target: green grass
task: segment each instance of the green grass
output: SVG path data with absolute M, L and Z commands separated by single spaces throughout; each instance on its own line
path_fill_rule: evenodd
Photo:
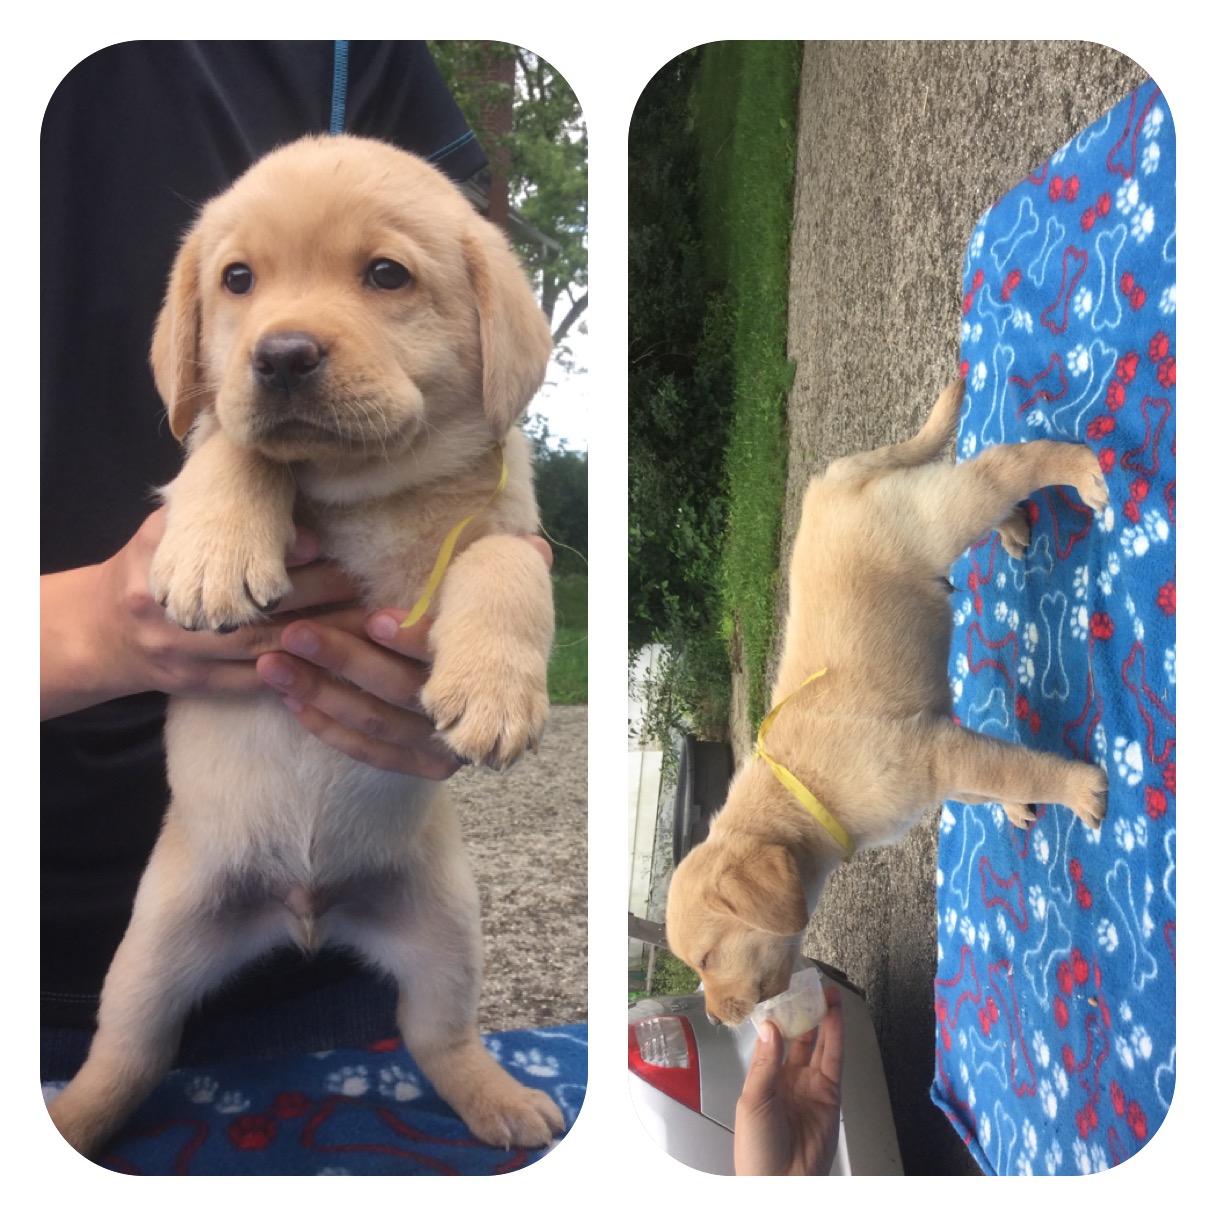
M 549 668 L 549 698 L 553 704 L 586 704 L 588 679 L 587 578 L 585 574 L 556 574 L 553 579 L 556 616 L 556 632 Z
M 695 971 L 667 950 L 660 948 L 656 950 L 655 964 L 650 995 L 682 995 L 694 993 L 701 982 Z M 629 999 L 634 999 L 646 995 L 643 988 L 630 988 Z
M 724 640 L 737 629 L 749 683 L 749 711 L 754 725 L 763 717 L 767 695 L 765 668 L 774 633 L 774 598 L 787 463 L 785 404 L 795 370 L 786 356 L 789 251 L 801 43 L 747 41 L 714 43 L 706 47 L 694 98 L 694 113 L 702 157 L 703 239 L 712 275 L 726 283 L 733 316 L 731 343 L 735 392 L 732 427 L 727 450 L 728 507 L 722 578 L 725 619 L 720 623 Z

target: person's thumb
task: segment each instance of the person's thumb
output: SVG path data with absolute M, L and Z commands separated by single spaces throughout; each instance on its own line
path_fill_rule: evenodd
M 741 1096 L 741 1100 L 754 1108 L 763 1104 L 775 1091 L 783 1055 L 784 1045 L 780 1031 L 774 1023 L 766 1020 L 761 1027 Z

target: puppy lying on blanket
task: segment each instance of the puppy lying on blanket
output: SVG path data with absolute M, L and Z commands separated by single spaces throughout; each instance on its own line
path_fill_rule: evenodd
M 1033 822 L 1032 803 L 1064 803 L 1091 827 L 1105 815 L 1107 780 L 1102 768 L 985 737 L 955 724 L 947 678 L 951 622 L 949 568 L 958 555 L 995 526 L 1008 552 L 1021 558 L 1029 539 L 1029 522 L 1019 502 L 1043 486 L 1071 485 L 1093 511 L 1105 509 L 1108 494 L 1097 459 L 1086 446 L 1044 441 L 992 448 L 966 463 L 946 464 L 936 460 L 953 436 L 965 388 L 960 381 L 942 393 L 922 430 L 910 441 L 838 460 L 808 486 L 790 568 L 790 610 L 774 698 L 777 706 L 761 728 L 758 752 L 738 772 L 706 841 L 692 850 L 673 874 L 666 911 L 670 946 L 702 977 L 709 1016 L 737 1025 L 760 1002 L 786 990 L 803 931 L 830 872 L 855 850 L 897 841 L 924 810 L 948 798 L 969 802 L 999 801 L 1015 825 Z
M 173 620 L 188 628 L 232 629 L 255 619 L 291 588 L 283 560 L 298 516 L 374 605 L 414 605 L 441 574 L 432 605 L 434 662 L 422 702 L 455 752 L 470 761 L 503 767 L 537 741 L 547 716 L 547 658 L 554 626 L 546 563 L 520 535 L 537 527 L 526 439 L 512 425 L 544 378 L 550 346 L 547 324 L 507 243 L 437 170 L 389 145 L 342 136 L 303 140 L 271 153 L 204 210 L 179 252 L 153 342 L 152 365 L 175 435 L 188 438 L 188 461 L 166 492 L 169 519 L 152 567 L 152 590 Z M 399 982 L 399 1028 L 414 1059 L 477 1137 L 498 1145 L 541 1146 L 564 1127 L 551 1098 L 516 1082 L 489 1056 L 475 1029 L 481 972 L 478 900 L 454 813 L 442 785 L 362 766 L 308 735 L 269 690 L 263 697 L 173 698 L 165 731 L 172 802 L 139 889 L 130 925 L 106 978 L 92 1053 L 50 1110 L 56 1127 L 81 1153 L 95 1154 L 172 1065 L 185 1015 L 198 999 L 256 957 L 282 942 L 346 944 Z M 455 542 L 447 567 L 439 553 Z

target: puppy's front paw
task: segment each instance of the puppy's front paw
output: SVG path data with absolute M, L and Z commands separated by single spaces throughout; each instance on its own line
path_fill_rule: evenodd
M 565 1130 L 565 1120 L 560 1110 L 550 1097 L 542 1091 L 526 1087 L 505 1076 L 477 1096 L 465 1109 L 458 1112 L 475 1136 L 485 1143 L 504 1148 L 536 1148 L 550 1144 L 554 1138 Z
M 230 632 L 270 611 L 292 588 L 285 564 L 285 553 L 291 537 L 275 536 L 271 529 L 251 526 L 250 520 L 232 516 L 224 519 L 203 519 L 175 516 L 171 509 L 163 538 L 152 560 L 149 583 L 151 594 L 165 609 L 168 618 L 184 628 Z
M 1104 512 L 1109 503 L 1109 495 L 1106 481 L 1097 457 L 1089 448 L 1083 448 L 1081 454 L 1083 468 L 1078 476 L 1075 487 L 1082 500 L 1096 513 Z
M 466 760 L 500 770 L 512 764 L 526 748 L 536 749 L 548 716 L 547 665 L 543 655 L 527 651 L 508 652 L 505 647 L 490 658 L 473 646 L 463 651 L 453 644 L 438 652 L 431 674 L 421 692 L 422 705 L 453 751 Z
M 1106 816 L 1109 781 L 1106 773 L 1101 767 L 1094 765 L 1083 765 L 1084 772 L 1078 782 L 1078 790 L 1067 803 L 1085 825 L 1094 830 L 1098 829 Z

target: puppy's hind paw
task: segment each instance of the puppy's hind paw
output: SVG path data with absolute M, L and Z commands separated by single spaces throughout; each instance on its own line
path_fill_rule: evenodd
M 1109 494 L 1106 481 L 1097 457 L 1092 451 L 1086 448 L 1083 453 L 1084 469 L 1078 477 L 1074 488 L 1088 507 L 1096 514 L 1103 513 L 1109 504 Z
M 1003 546 L 1012 558 L 1019 561 L 1023 558 L 1030 541 L 1030 522 L 1025 508 L 1019 505 L 1014 507 L 1007 518 L 998 525 L 998 532 Z

